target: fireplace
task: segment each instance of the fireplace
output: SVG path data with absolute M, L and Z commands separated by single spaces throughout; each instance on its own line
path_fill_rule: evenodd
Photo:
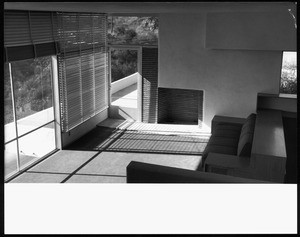
M 188 124 L 198 124 L 201 128 L 203 117 L 203 91 L 201 90 L 174 89 L 174 88 L 158 88 L 158 123 L 165 123 Z

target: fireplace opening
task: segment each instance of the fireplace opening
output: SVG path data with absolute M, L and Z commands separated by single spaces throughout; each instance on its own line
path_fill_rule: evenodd
M 203 91 L 201 90 L 174 89 L 174 88 L 158 88 L 158 123 L 181 124 L 186 124 L 197 125 L 202 126 L 203 114 Z

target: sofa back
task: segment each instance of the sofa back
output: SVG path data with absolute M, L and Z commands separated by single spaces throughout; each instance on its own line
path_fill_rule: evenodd
M 241 131 L 239 139 L 237 151 L 237 155 L 240 156 L 250 157 L 251 153 L 252 146 L 254 133 L 255 126 L 256 114 L 252 113 L 247 117 L 246 121 L 243 125 Z

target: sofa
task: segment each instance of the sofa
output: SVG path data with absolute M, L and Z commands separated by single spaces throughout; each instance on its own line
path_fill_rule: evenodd
M 253 140 L 255 126 L 256 114 L 252 113 L 245 119 L 244 123 L 238 122 L 240 123 L 235 122 L 232 120 L 223 121 L 221 117 L 217 122 L 212 121 L 212 134 L 204 151 L 202 157 L 201 164 L 198 168 L 198 170 L 204 169 L 204 165 L 207 157 L 209 153 L 217 153 L 236 156 L 241 157 L 251 157 L 251 152 Z
M 210 170 L 213 173 L 205 172 L 205 162 L 209 154 L 220 154 L 220 157 L 228 160 L 233 159 L 235 163 L 238 159 L 242 162 L 246 159 L 250 159 L 253 140 L 256 117 L 256 114 L 252 113 L 245 119 L 220 116 L 215 116 L 212 122 L 212 134 L 203 153 L 201 162 L 196 170 L 189 170 L 145 163 L 133 161 L 127 166 L 127 182 L 130 183 L 266 183 L 266 181 L 256 180 L 251 177 L 241 178 L 214 172 Z M 237 164 L 241 165 L 242 163 Z
M 268 183 L 268 182 L 260 180 L 245 178 L 235 177 L 227 175 L 191 170 L 184 169 L 153 164 L 135 161 L 131 161 L 126 169 L 127 177 L 127 183 Z

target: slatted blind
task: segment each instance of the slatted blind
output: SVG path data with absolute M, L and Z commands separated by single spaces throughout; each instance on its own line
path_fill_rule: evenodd
M 56 47 L 57 35 L 57 20 L 56 13 L 52 12 L 28 11 L 19 11 L 6 10 L 4 13 L 4 42 L 6 61 L 11 61 L 22 60 L 37 57 L 50 55 L 54 55 L 58 52 Z
M 106 28 L 106 14 L 70 13 L 58 13 L 58 25 L 59 47 L 61 51 L 60 55 L 58 56 L 59 68 L 60 100 L 62 105 L 61 112 L 62 130 L 65 132 L 70 130 L 77 126 L 108 107 L 107 92 L 107 51 Z
M 143 47 L 142 52 L 142 82 L 143 86 L 142 93 L 143 93 L 142 100 L 142 121 L 148 123 L 157 123 L 157 111 L 158 89 L 158 48 L 147 48 Z

